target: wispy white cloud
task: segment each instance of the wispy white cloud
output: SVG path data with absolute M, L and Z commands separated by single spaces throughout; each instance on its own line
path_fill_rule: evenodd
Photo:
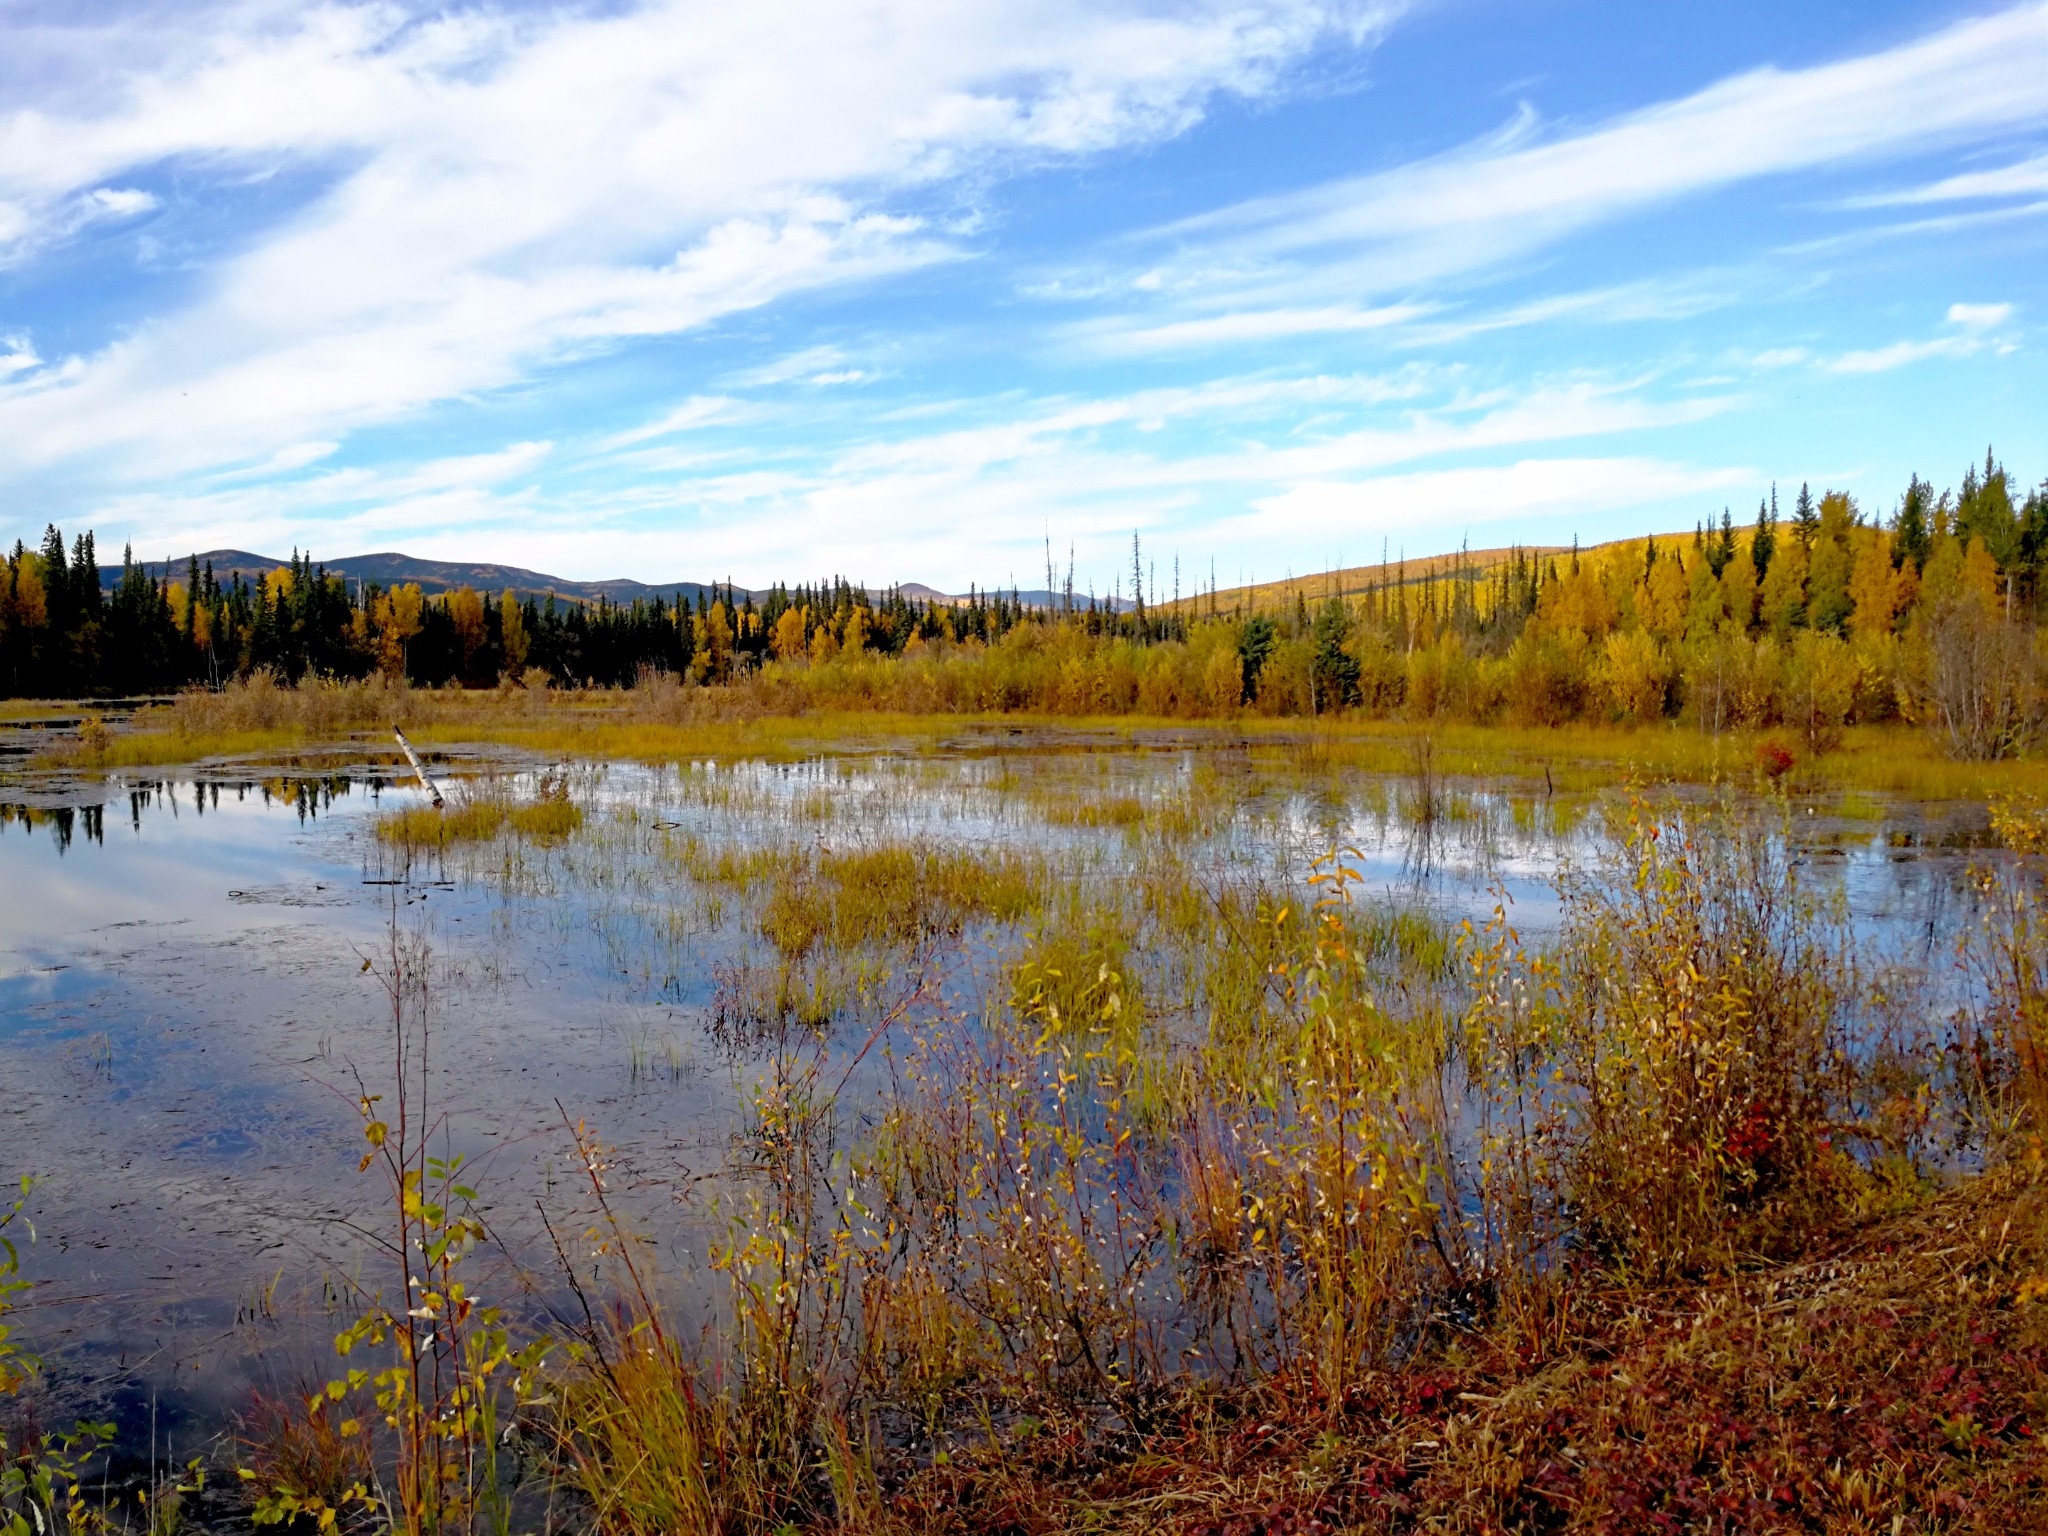
M 2048 155 L 2040 155 L 1998 167 L 1955 174 L 1915 188 L 1852 197 L 1843 202 L 1847 208 L 1870 208 L 1932 204 L 2048 194 Z
M 1945 316 L 1957 333 L 1920 340 L 1902 340 L 1881 347 L 1849 351 L 1824 365 L 1832 372 L 1855 374 L 1870 374 L 1886 372 L 1932 358 L 1972 356 L 1998 343 L 1991 333 L 2011 318 L 2015 308 L 2009 303 L 1952 303 Z
M 760 389 L 801 379 L 847 364 L 848 355 L 843 348 L 831 343 L 812 346 L 729 375 L 724 382 L 730 387 L 740 389 Z
M 40 210 L 31 204 L 0 199 L 0 268 L 18 267 L 92 228 L 123 223 L 160 206 L 156 195 L 138 188 L 96 187 L 54 201 Z
M 157 207 L 159 201 L 155 195 L 141 189 L 102 187 L 94 190 L 87 195 L 87 202 L 109 218 L 125 218 L 149 211 Z
M 690 397 L 666 413 L 636 427 L 607 436 L 596 445 L 601 450 L 615 450 L 659 438 L 741 420 L 753 412 L 746 403 L 727 395 L 699 395 Z
M 1418 346 L 1440 346 L 1495 332 L 1570 320 L 1596 324 L 1618 324 L 1689 319 L 1735 302 L 1726 282 L 1691 277 L 1651 279 L 1547 296 L 1483 312 L 1460 315 L 1455 313 L 1408 328 L 1400 340 Z
M 851 366 L 851 355 L 840 346 L 823 343 L 729 375 L 724 382 L 732 388 L 759 389 L 792 383 L 821 387 L 871 381 L 876 377 L 876 371 L 869 367 Z
M 378 476 L 378 496 L 391 498 L 408 498 L 442 492 L 492 486 L 532 474 L 552 453 L 554 445 L 547 441 L 524 441 L 487 453 L 451 456 L 423 463 L 399 474 Z
M 1203 347 L 1232 346 L 1311 335 L 1381 330 L 1411 322 L 1429 313 L 1429 305 L 1399 304 L 1368 308 L 1347 305 L 1247 310 L 1152 325 L 1076 328 L 1107 352 L 1153 352 Z
M 39 367 L 42 361 L 25 335 L 0 336 L 0 382 L 16 374 Z
M 2048 216 L 2048 197 L 1949 213 L 1885 222 L 1791 243 L 1779 248 L 1780 255 L 1809 258 L 1831 258 L 1884 243 L 1971 232 L 1982 232 L 2032 221 Z
M 2048 120 L 2048 7 L 2037 3 L 1963 23 L 1893 50 L 1800 71 L 1762 69 L 1738 76 L 1681 100 L 1632 114 L 1589 132 L 1526 147 L 1493 145 L 1382 175 L 1342 182 L 1297 196 L 1257 202 L 1181 226 L 1183 230 L 1244 230 L 1249 241 L 1269 249 L 1293 249 L 1342 242 L 1489 230 L 1510 247 L 1659 201 L 1752 177 L 1848 161 Z
M 257 463 L 222 472 L 212 478 L 221 481 L 243 480 L 289 474 L 320 462 L 334 455 L 341 445 L 333 441 L 310 441 L 285 446 Z
M 1985 344 L 1980 337 L 1966 335 L 1900 341 L 1876 348 L 1849 351 L 1826 365 L 1832 372 L 1853 374 L 1880 373 L 1932 358 L 1969 356 L 1981 350 Z
M 1434 159 L 1276 197 L 1259 198 L 1153 231 L 1151 239 L 1177 246 L 1182 254 L 1167 269 L 1219 267 L 1238 290 L 1258 292 L 1285 281 L 1289 263 L 1308 262 L 1320 281 L 1378 293 L 1492 267 L 1573 233 L 1674 200 L 1747 180 L 1932 150 L 2048 121 L 2048 4 L 2033 2 L 1970 20 L 1887 50 L 1801 70 L 1760 69 L 1580 132 L 1544 139 L 1525 113 L 1508 131 Z
M 1959 302 L 1951 305 L 1947 312 L 1947 321 L 1973 331 L 1984 330 L 2002 325 L 2011 318 L 2015 307 L 2009 303 L 1965 303 Z
M 1198 119 L 1217 92 L 1264 93 L 1308 50 L 1335 37 L 1364 43 L 1399 13 L 1394 0 L 1194 0 L 1178 7 L 1025 0 L 964 8 L 934 0 L 863 0 L 822 8 L 802 0 L 760 0 L 743 7 L 679 0 L 563 10 L 481 9 L 416 16 L 397 4 L 287 7 L 252 1 L 191 13 L 187 32 L 141 27 L 138 42 L 102 34 L 115 63 L 91 62 L 78 39 L 37 34 L 42 69 L 16 75 L 18 106 L 0 117 L 0 237 L 23 251 L 62 234 L 69 210 L 92 202 L 108 216 L 143 206 L 115 180 L 168 164 L 216 178 L 297 169 L 329 175 L 332 185 L 217 271 L 197 306 L 143 325 L 36 392 L 0 394 L 0 470 L 90 454 L 147 478 L 238 460 L 501 385 L 623 338 L 673 333 L 821 285 L 913 268 L 959 255 L 955 234 L 888 206 L 892 193 L 1172 135 Z

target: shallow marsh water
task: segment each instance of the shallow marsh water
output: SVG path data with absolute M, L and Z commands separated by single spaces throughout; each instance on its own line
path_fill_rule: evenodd
M 572 767 L 566 777 L 586 824 L 564 841 L 507 836 L 411 855 L 376 837 L 377 817 L 423 799 L 386 761 L 346 752 L 318 771 L 219 767 L 145 781 L 16 781 L 0 801 L 0 1176 L 36 1175 L 32 1294 L 18 1321 L 49 1367 L 49 1417 L 109 1413 L 132 1439 L 152 1416 L 181 1452 L 222 1428 L 253 1388 L 293 1392 L 324 1373 L 351 1277 L 375 1285 L 365 1234 L 381 1229 L 381 1188 L 354 1169 L 362 1145 L 354 1098 L 390 1077 L 389 1005 L 373 973 L 396 931 L 431 943 L 433 1089 L 447 1144 L 474 1157 L 486 1216 L 506 1253 L 493 1284 L 548 1304 L 552 1258 L 542 1210 L 573 1232 L 580 1195 L 562 1117 L 585 1119 L 618 1153 L 625 1210 L 658 1239 L 665 1275 L 688 1292 L 718 1225 L 715 1196 L 764 1058 L 746 1023 L 780 957 L 745 882 L 705 873 L 721 855 L 760 849 L 840 852 L 894 845 L 1016 851 L 1083 885 L 1167 844 L 1189 878 L 1299 888 L 1315 859 L 1341 847 L 1366 899 L 1424 911 L 1441 925 L 1486 918 L 1504 895 L 1525 935 L 1555 925 L 1559 868 L 1591 855 L 1601 814 L 1627 797 L 1551 798 L 1521 785 L 1433 785 L 1426 816 L 1416 781 L 1331 772 L 1304 753 L 1202 745 L 1184 735 L 1033 738 L 990 729 L 922 751 L 849 753 L 784 764 Z M 1941 974 L 1967 905 L 1961 876 L 1984 835 L 1983 808 L 1826 799 L 1784 807 L 1798 858 L 1843 895 L 1858 930 L 1885 959 Z M 921 952 L 915 966 L 932 999 L 969 1010 L 991 996 L 1018 926 L 983 922 Z M 851 1061 L 865 1031 L 911 983 L 907 965 L 867 964 L 836 978 L 837 1059 Z M 545 764 L 458 753 L 452 779 L 530 798 Z M 862 1059 L 852 1091 L 886 1073 L 886 1051 Z

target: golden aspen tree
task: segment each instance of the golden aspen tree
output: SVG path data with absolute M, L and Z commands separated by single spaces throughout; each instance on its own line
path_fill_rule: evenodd
M 1549 621 L 1559 631 L 1570 631 L 1585 639 L 1598 640 L 1614 628 L 1619 616 L 1617 604 L 1607 587 L 1586 564 L 1552 588 L 1546 590 L 1539 612 L 1546 608 Z
M 1808 560 L 1804 546 L 1795 538 L 1780 541 L 1759 590 L 1759 621 L 1777 638 L 1784 640 L 1804 621 Z
M 1642 584 L 1643 592 L 1638 609 L 1643 627 L 1668 644 L 1678 642 L 1684 635 L 1689 593 L 1687 575 L 1681 559 L 1677 554 L 1665 554 L 1652 566 Z
M 784 610 L 772 627 L 770 635 L 770 649 L 775 659 L 787 661 L 802 658 L 806 652 L 807 609 L 792 606 Z
M 1757 584 L 1754 565 L 1743 550 L 1726 562 L 1720 580 L 1722 599 L 1728 621 L 1737 631 L 1745 634 L 1754 626 L 1757 606 Z
M 1720 583 L 1705 559 L 1697 559 L 1689 576 L 1685 629 L 1686 639 L 1693 644 L 1706 644 L 1715 638 L 1727 616 L 1727 607 Z
M 1908 598 L 1907 585 L 1912 579 L 1911 567 L 1894 571 L 1891 556 L 1891 537 L 1880 530 L 1861 543 L 1850 580 L 1848 594 L 1851 602 L 1850 625 L 1854 635 L 1873 638 L 1893 634 L 1897 618 Z
M 524 611 L 511 590 L 507 589 L 501 595 L 499 602 L 501 650 L 503 659 L 503 674 L 514 679 L 522 674 L 530 649 L 530 641 L 525 628 Z
M 11 604 L 14 624 L 25 630 L 44 628 L 48 621 L 46 591 L 43 579 L 40 559 L 33 551 L 24 553 L 15 566 Z
M 1593 666 L 1594 681 L 1617 718 L 1632 723 L 1662 718 L 1674 668 L 1656 637 L 1641 628 L 1626 631 L 1617 630 L 1606 636 L 1600 656 Z
M 1810 553 L 1807 577 L 1807 616 L 1809 627 L 1838 634 L 1845 625 L 1851 610 L 1849 587 L 1853 561 L 1850 541 L 1856 518 L 1854 501 L 1843 492 L 1829 492 L 1822 498 L 1819 508 L 1819 530 Z
M 1218 646 L 1211 654 L 1204 668 L 1203 689 L 1206 704 L 1211 712 L 1223 715 L 1234 714 L 1243 696 L 1243 657 L 1235 647 Z
M 734 633 L 726 604 L 721 600 L 713 604 L 705 622 L 705 647 L 708 652 L 710 674 L 715 680 L 724 681 L 730 677 L 732 670 Z
M 461 655 L 460 674 L 466 678 L 473 674 L 477 656 L 484 646 L 487 636 L 483 599 L 477 592 L 466 586 L 450 594 L 444 599 L 446 610 L 456 634 Z
M 393 588 L 378 597 L 375 604 L 378 665 L 388 676 L 403 677 L 407 669 L 409 641 L 421 631 L 424 613 L 424 597 L 418 584 L 404 584 Z
M 1960 589 L 1979 598 L 1988 612 L 1998 613 L 2003 611 L 2003 585 L 1997 563 L 1983 538 L 1972 538 L 1968 543 L 1963 557 L 1959 579 Z

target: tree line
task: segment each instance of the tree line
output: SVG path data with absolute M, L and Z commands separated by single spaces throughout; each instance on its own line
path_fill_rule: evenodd
M 262 670 L 285 682 L 384 675 L 418 685 L 628 686 L 651 678 L 771 689 L 788 705 L 1209 716 L 1247 710 L 1286 715 L 1349 711 L 1533 724 L 1690 718 L 1704 729 L 1791 725 L 1819 750 L 1848 722 L 1906 718 L 1934 725 L 1965 756 L 2020 751 L 2042 721 L 2043 607 L 2048 597 L 2048 483 L 2023 495 L 1990 451 L 1949 491 L 1914 476 L 1888 512 L 1865 511 L 1847 493 L 1801 489 L 1782 512 L 1775 488 L 1742 524 L 1727 510 L 1687 535 L 1441 563 L 1426 576 L 1392 565 L 1345 588 L 1299 583 L 1280 601 L 1207 591 L 1163 601 L 1134 542 L 1129 597 L 1077 599 L 1071 582 L 1045 606 L 978 590 L 959 605 L 870 592 L 844 580 L 773 588 L 760 600 L 727 586 L 622 605 L 343 582 L 300 555 L 255 583 L 190 562 L 183 580 L 153 578 L 128 560 L 105 595 L 90 532 L 70 546 L 51 527 L 37 551 L 17 544 L 0 574 L 0 686 L 15 696 L 115 694 L 222 685 Z
M 892 591 L 877 597 L 842 579 L 793 589 L 777 584 L 761 602 L 728 586 L 621 604 L 459 589 L 428 595 L 417 585 L 346 582 L 299 553 L 255 582 L 236 572 L 225 580 L 192 556 L 183 579 L 149 575 L 125 550 L 119 579 L 104 583 L 92 531 L 79 534 L 67 551 L 62 531 L 51 525 L 35 550 L 19 541 L 0 565 L 0 695 L 15 697 L 101 697 L 161 693 L 193 686 L 219 687 L 264 670 L 283 682 L 362 679 L 378 672 L 416 686 L 493 686 L 502 680 L 552 686 L 626 686 L 650 671 L 716 684 L 779 656 L 801 653 L 829 660 L 841 647 L 899 653 L 913 638 L 991 643 L 1026 616 L 1016 596 L 976 593 L 961 607 L 914 601 Z

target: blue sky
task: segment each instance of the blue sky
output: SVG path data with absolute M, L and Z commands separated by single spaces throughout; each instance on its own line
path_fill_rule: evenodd
M 1038 0 L 700 0 L 460 7 L 0 0 L 0 507 L 25 539 L 51 519 L 154 558 L 215 546 L 500 560 L 571 576 L 1041 583 L 1046 549 L 1104 591 L 1140 533 L 1166 586 L 1177 558 L 1184 588 L 1457 547 L 1613 537 L 1753 511 L 1772 480 L 1842 487 L 1887 512 L 1911 472 L 1951 484 L 1989 442 L 2027 480 L 2047 473 L 2048 4 L 1628 4 L 1613 0 Z

